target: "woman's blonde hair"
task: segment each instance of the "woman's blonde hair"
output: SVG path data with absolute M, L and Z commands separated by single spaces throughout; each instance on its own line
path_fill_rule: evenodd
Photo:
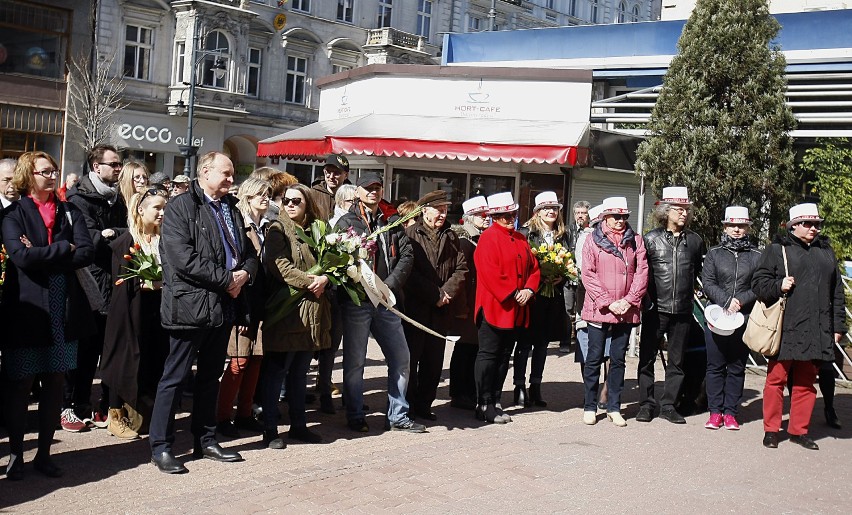
M 536 210 L 531 217 L 523 226 L 529 228 L 531 232 L 535 232 L 542 235 L 549 230 L 548 229 L 539 215 L 540 210 Z M 554 240 L 561 238 L 565 233 L 565 224 L 561 207 L 558 211 L 557 219 L 555 223 L 555 229 Z
M 168 202 L 169 195 L 167 191 L 160 187 L 153 186 L 140 193 L 135 193 L 131 195 L 128 206 L 128 227 L 135 242 L 144 245 L 146 241 L 143 236 L 144 232 L 144 228 L 140 208 L 144 208 L 153 197 L 162 197 Z M 155 236 L 159 237 L 159 228 L 156 229 Z M 149 252 L 153 249 L 145 249 Z
M 248 177 L 240 186 L 237 194 L 238 200 L 237 206 L 243 214 L 250 214 L 250 207 L 249 203 L 251 198 L 261 195 L 265 192 L 270 195 L 270 201 L 271 199 L 272 189 L 270 185 L 267 181 L 258 178 Z
M 51 155 L 45 152 L 40 151 L 24 152 L 18 159 L 13 176 L 12 183 L 13 187 L 22 195 L 28 194 L 34 186 L 34 180 L 35 164 L 38 159 L 42 158 L 46 159 L 50 162 L 54 169 L 59 170 L 59 166 Z M 59 177 L 57 177 L 57 184 L 59 181 Z
M 119 191 L 126 205 L 129 206 L 131 198 L 136 192 L 136 188 L 133 179 L 136 170 L 140 169 L 144 170 L 146 178 L 146 186 L 150 173 L 145 164 L 136 160 L 127 160 L 122 167 L 118 179 L 118 185 Z

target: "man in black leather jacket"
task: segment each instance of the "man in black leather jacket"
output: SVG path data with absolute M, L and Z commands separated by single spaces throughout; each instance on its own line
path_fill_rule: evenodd
M 245 234 L 243 219 L 233 196 L 228 193 L 233 181 L 234 168 L 230 159 L 222 153 L 212 152 L 200 157 L 198 165 L 198 180 L 191 183 L 188 192 L 170 201 L 163 220 L 159 245 L 163 268 L 163 287 L 160 313 L 162 326 L 170 332 L 170 350 L 158 388 L 150 424 L 150 441 L 153 463 L 164 473 L 182 473 L 188 471 L 171 451 L 175 439 L 174 418 L 183 380 L 191 369 L 194 357 L 197 361 L 191 427 L 194 438 L 193 456 L 223 462 L 241 461 L 239 453 L 221 448 L 215 439 L 218 382 L 223 372 L 228 339 L 235 325 L 247 325 L 246 313 L 248 304 L 241 292 L 243 287 L 250 284 L 258 269 L 258 260 L 253 246 Z
M 657 404 L 654 391 L 655 374 L 654 367 L 661 337 L 666 334 L 668 357 L 666 365 L 664 390 L 660 403 L 660 417 L 673 423 L 684 424 L 686 420 L 674 410 L 674 406 L 684 380 L 683 366 L 687 340 L 690 330 L 695 282 L 700 273 L 705 247 L 702 238 L 688 228 L 690 204 L 685 186 L 663 188 L 663 199 L 657 203 L 654 214 L 659 226 L 644 236 L 649 265 L 650 278 L 642 321 L 640 353 L 638 371 L 640 409 L 635 420 L 647 423 L 653 418 Z

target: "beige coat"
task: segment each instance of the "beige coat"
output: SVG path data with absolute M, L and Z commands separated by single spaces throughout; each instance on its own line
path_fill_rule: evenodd
M 264 348 L 269 352 L 312 351 L 329 348 L 331 344 L 330 338 L 331 316 L 329 300 L 325 294 L 318 299 L 308 291 L 300 301 L 298 308 L 285 318 L 272 325 L 263 324 Z M 316 258 L 308 245 L 298 239 L 295 233 L 295 225 L 283 214 L 280 219 L 271 224 L 266 236 L 263 263 L 270 295 L 274 293 L 280 288 L 290 286 L 298 290 L 306 290 L 311 282 L 306 271 L 316 264 Z
M 237 327 L 233 329 L 229 339 L 227 352 L 229 357 L 234 357 L 243 358 L 251 356 L 262 356 L 263 352 L 262 334 L 259 328 L 259 321 L 255 321 L 255 317 L 252 317 L 252 322 L 244 335 L 239 335 Z M 248 239 L 253 245 L 258 255 L 260 256 L 262 248 L 260 240 L 251 225 L 251 219 L 247 214 L 243 213 L 243 218 L 245 222 L 246 234 Z M 257 287 L 260 287 L 260 282 L 264 281 L 264 274 L 260 273 L 256 279 Z M 266 230 L 267 225 L 262 225 L 260 230 Z

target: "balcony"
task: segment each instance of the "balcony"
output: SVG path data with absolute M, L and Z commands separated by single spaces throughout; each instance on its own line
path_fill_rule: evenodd
M 389 27 L 385 28 L 375 29 L 368 30 L 367 39 L 364 47 L 374 47 L 391 46 L 425 53 L 425 38 Z
M 424 37 L 401 31 L 390 27 L 368 30 L 364 51 L 368 64 L 435 64 L 433 58 L 438 48 L 428 44 Z

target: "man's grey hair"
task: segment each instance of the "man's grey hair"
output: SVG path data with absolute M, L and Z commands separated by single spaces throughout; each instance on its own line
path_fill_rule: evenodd
M 580 200 L 582 201 L 578 201 L 573 204 L 573 210 L 580 208 L 590 209 L 591 205 L 588 201 Z
M 7 169 L 10 171 L 14 171 L 17 163 L 18 162 L 14 159 L 9 158 L 0 159 L 0 170 Z
M 654 207 L 651 216 L 653 221 L 655 221 L 657 226 L 664 228 L 668 227 L 668 214 L 671 208 L 676 205 L 663 202 L 661 202 Z M 691 209 L 687 213 L 686 225 L 688 226 L 691 221 L 692 215 Z

